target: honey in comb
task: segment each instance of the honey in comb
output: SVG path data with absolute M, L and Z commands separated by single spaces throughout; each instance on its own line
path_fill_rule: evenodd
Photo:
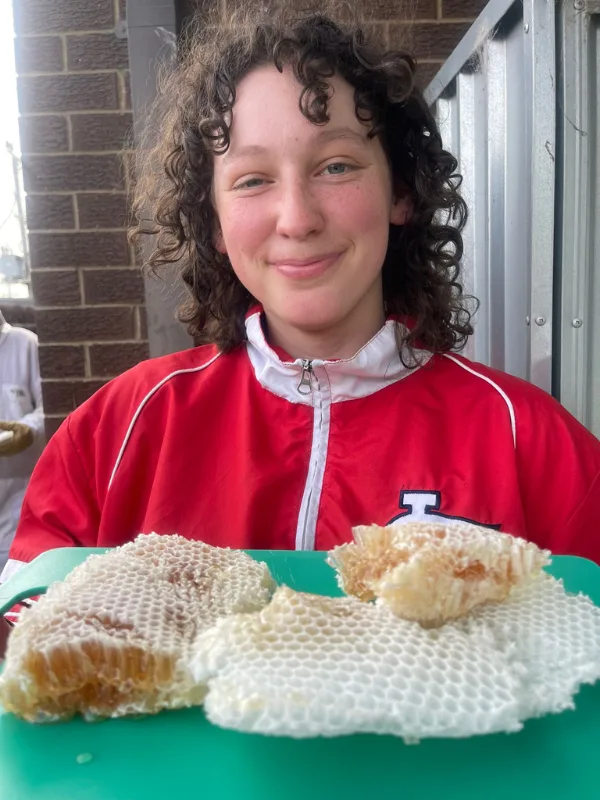
M 196 636 L 224 615 L 257 610 L 267 603 L 275 585 L 265 564 L 255 561 L 242 552 L 218 548 L 177 536 L 148 534 L 105 554 L 88 558 L 63 581 L 55 584 L 29 609 L 25 609 L 9 640 L 4 671 L 0 679 L 0 701 L 5 709 L 31 721 L 51 721 L 82 714 L 87 718 L 108 717 L 147 713 L 202 703 L 206 689 L 191 678 L 186 657 Z

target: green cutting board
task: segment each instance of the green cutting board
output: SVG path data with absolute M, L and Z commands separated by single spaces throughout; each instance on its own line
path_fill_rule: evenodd
M 0 800 L 235 800 L 428 800 L 434 798 L 469 800 L 600 800 L 600 682 L 583 688 L 576 698 L 576 710 L 527 722 L 521 733 L 491 735 L 462 740 L 426 740 L 417 745 L 407 745 L 394 737 L 370 735 L 304 740 L 265 737 L 222 730 L 207 722 L 201 709 L 167 712 L 151 717 L 88 723 L 79 720 L 49 725 L 32 725 L 0 712 Z M 296 589 L 330 595 L 339 594 L 332 569 L 325 564 L 323 553 L 296 553 L 265 551 L 250 554 L 267 562 L 277 580 Z M 64 549 L 45 554 L 0 587 L 0 611 L 22 597 L 44 590 L 53 580 L 61 579 L 90 553 L 103 550 Z M 556 557 L 550 571 L 563 580 L 568 591 L 583 591 L 600 606 L 600 568 L 590 562 L 572 557 Z

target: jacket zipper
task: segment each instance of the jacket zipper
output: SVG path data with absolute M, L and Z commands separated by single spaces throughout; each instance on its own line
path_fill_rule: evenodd
M 307 396 L 312 393 L 312 385 L 313 369 L 311 360 L 303 360 L 301 378 L 297 390 L 299 394 Z
M 328 447 L 329 423 L 328 381 L 322 387 L 313 369 L 312 361 L 305 360 L 302 364 L 302 375 L 297 389 L 300 394 L 306 395 L 311 394 L 314 412 L 313 421 L 313 433 L 308 473 L 301 505 L 296 534 L 296 550 L 314 550 L 318 510 L 320 503 L 325 462 Z

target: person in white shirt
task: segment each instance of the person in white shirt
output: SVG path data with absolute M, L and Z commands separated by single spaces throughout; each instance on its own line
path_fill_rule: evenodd
M 0 571 L 8 560 L 8 552 L 15 533 L 27 484 L 44 445 L 44 421 L 38 355 L 38 340 L 35 334 L 25 329 L 13 327 L 7 323 L 0 311 Z

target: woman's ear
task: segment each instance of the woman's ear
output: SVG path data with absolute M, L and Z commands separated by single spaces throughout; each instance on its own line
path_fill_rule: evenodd
M 390 223 L 394 225 L 404 225 L 412 215 L 413 209 L 413 204 L 411 198 L 407 195 L 398 198 L 394 198 L 391 209 L 390 216 Z

